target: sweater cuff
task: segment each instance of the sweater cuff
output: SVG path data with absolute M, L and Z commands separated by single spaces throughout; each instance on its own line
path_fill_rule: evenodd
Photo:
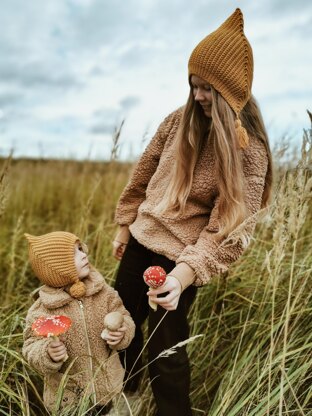
M 185 262 L 180 262 L 169 274 L 169 275 L 174 277 L 178 280 L 181 285 L 181 287 L 182 291 L 183 291 L 194 282 L 195 278 L 195 274 L 194 270 L 190 265 Z
M 193 284 L 196 286 L 202 286 L 208 283 L 211 279 L 212 275 L 218 273 L 212 273 L 208 269 L 207 264 L 211 263 L 211 266 L 215 264 L 217 260 L 213 256 L 206 253 L 205 256 L 199 254 L 197 248 L 189 244 L 183 251 L 179 257 L 176 261 L 177 265 L 183 263 L 187 263 L 194 271 L 195 275 Z M 221 264 L 219 268 L 222 268 Z

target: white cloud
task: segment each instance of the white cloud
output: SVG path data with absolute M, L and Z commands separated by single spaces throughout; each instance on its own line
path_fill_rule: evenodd
M 131 152 L 138 155 L 142 150 L 142 140 L 147 128 L 149 138 L 165 116 L 185 102 L 188 93 L 187 62 L 193 47 L 207 34 L 218 27 L 235 8 L 231 1 L 199 0 L 192 5 L 186 0 L 156 1 L 148 0 L 56 0 L 52 2 L 9 0 L 2 3 L 0 22 L 2 33 L 0 44 L 1 61 L 0 66 L 0 127 L 3 138 L 0 147 L 0 152 L 4 153 L 14 145 L 17 155 L 68 156 L 74 154 L 78 157 L 108 155 L 112 128 L 125 117 L 126 121 L 122 134 L 124 158 Z M 257 2 L 242 0 L 240 4 L 245 16 L 245 31 L 253 47 L 255 63 L 254 93 L 259 102 L 270 133 L 275 138 L 289 130 L 299 143 L 303 127 L 309 124 L 304 110 L 310 106 L 311 92 L 309 84 L 312 60 L 310 49 L 312 6 L 310 2 L 300 0 L 296 2 L 278 0 Z

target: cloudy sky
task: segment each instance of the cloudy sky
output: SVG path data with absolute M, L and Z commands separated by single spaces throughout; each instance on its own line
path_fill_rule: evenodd
M 74 0 L 0 0 L 0 55 L 0 155 L 6 155 L 13 148 L 15 156 L 44 157 L 109 158 L 114 128 L 125 118 L 125 123 L 122 131 L 120 157 L 125 158 L 138 156 L 165 116 L 184 103 L 188 94 L 187 64 L 191 51 L 201 39 L 214 30 L 239 6 L 245 15 L 245 32 L 253 48 L 255 66 L 253 92 L 259 102 L 272 143 L 285 135 L 299 147 L 303 128 L 309 127 L 306 109 L 311 108 L 312 90 L 311 78 L 312 64 L 312 2 L 305 0 L 268 0 L 256 1 L 204 0 Z

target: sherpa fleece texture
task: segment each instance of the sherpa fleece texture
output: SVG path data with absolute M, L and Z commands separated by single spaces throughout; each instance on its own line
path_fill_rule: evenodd
M 93 269 L 84 281 L 86 288 L 86 294 L 80 301 L 71 297 L 63 288 L 55 288 L 44 285 L 39 292 L 39 297 L 30 308 L 27 315 L 24 336 L 23 354 L 30 365 L 44 376 L 44 402 L 47 408 L 51 411 L 55 410 L 56 399 L 62 378 L 68 369 L 69 378 L 66 384 L 61 407 L 65 408 L 76 403 L 84 394 L 92 400 L 95 391 L 95 399 L 98 404 L 105 405 L 121 390 L 124 376 L 124 370 L 119 359 L 118 352 L 109 348 L 105 341 L 101 337 L 101 333 L 104 328 L 103 320 L 106 314 L 113 311 L 120 311 L 124 316 L 124 323 L 127 328 L 125 336 L 115 348 L 120 351 L 129 345 L 134 335 L 135 325 L 130 315 L 123 305 L 118 293 L 106 283 L 100 273 Z M 46 350 L 51 339 L 35 336 L 31 328 L 32 323 L 40 316 L 65 315 L 71 318 L 72 326 L 65 335 L 64 343 L 67 349 L 69 359 L 64 362 L 53 362 Z M 89 352 L 90 347 L 91 357 Z
M 162 198 L 168 184 L 168 176 L 173 167 L 176 155 L 174 151 L 174 141 L 181 118 L 183 107 L 168 116 L 162 123 L 137 164 L 130 180 L 120 198 L 116 209 L 115 220 L 119 225 L 128 225 L 133 236 L 143 245 L 154 252 L 164 255 L 178 264 L 182 262 L 187 263 L 195 272 L 195 280 L 193 284 L 200 286 L 206 284 L 212 277 L 226 271 L 231 264 L 242 254 L 247 245 L 248 238 L 238 240 L 232 244 L 225 244 L 216 241 L 214 236 L 218 229 L 218 180 L 216 176 L 212 144 L 209 140 L 206 141 L 195 169 L 193 183 L 184 214 L 177 217 L 171 216 L 169 212 L 161 215 L 155 212 L 155 208 Z M 254 137 L 250 137 L 250 144 L 245 150 L 237 150 L 242 152 L 243 168 L 245 179 L 245 199 L 250 216 L 254 214 L 260 209 L 268 164 L 268 158 L 266 148 L 262 141 Z M 248 228 L 250 233 L 254 227 L 254 224 Z

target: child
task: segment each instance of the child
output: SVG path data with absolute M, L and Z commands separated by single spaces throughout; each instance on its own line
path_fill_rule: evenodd
M 85 247 L 75 235 L 67 232 L 57 231 L 37 237 L 25 234 L 28 241 L 30 262 L 34 272 L 44 285 L 39 292 L 39 297 L 28 311 L 24 336 L 23 354 L 31 366 L 44 375 L 44 388 L 43 399 L 48 410 L 53 411 L 58 410 L 55 405 L 60 394 L 59 387 L 65 372 L 69 374 L 65 384 L 60 408 L 65 409 L 78 404 L 80 398 L 87 397 L 95 414 L 107 414 L 111 406 L 111 400 L 122 388 L 124 372 L 117 351 L 126 348 L 133 338 L 135 326 L 130 315 L 123 305 L 118 293 L 105 282 L 102 276 L 88 261 Z M 36 336 L 30 327 L 37 318 L 54 315 L 64 315 L 70 318 L 72 322 L 70 329 L 58 340 Z M 113 311 L 120 311 L 124 318 L 124 324 L 116 331 L 106 331 L 105 340 L 101 338 L 105 314 Z

